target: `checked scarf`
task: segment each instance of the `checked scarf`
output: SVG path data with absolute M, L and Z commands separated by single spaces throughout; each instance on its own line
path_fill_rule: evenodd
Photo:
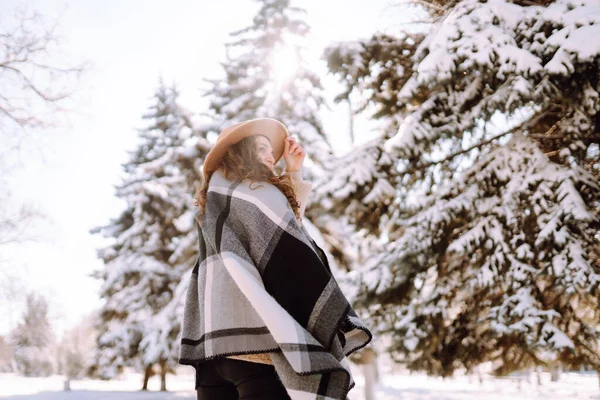
M 372 339 L 371 333 L 353 310 L 333 277 L 324 253 L 311 238 L 303 226 L 299 224 L 285 196 L 269 182 L 230 182 L 218 169 L 210 180 L 202 226 L 198 225 L 200 254 L 192 272 L 185 302 L 179 363 L 195 366 L 202 362 L 221 356 L 245 354 L 268 353 L 279 377 L 292 399 L 345 399 L 349 390 L 354 386 L 347 355 L 367 345 Z

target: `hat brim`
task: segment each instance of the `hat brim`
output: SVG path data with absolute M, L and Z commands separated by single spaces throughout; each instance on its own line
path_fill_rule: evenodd
M 208 154 L 204 162 L 203 171 L 205 178 L 217 169 L 221 160 L 230 146 L 247 137 L 259 134 L 266 136 L 271 143 L 275 163 L 277 163 L 283 154 L 285 138 L 290 135 L 286 127 L 280 122 L 274 119 L 266 118 L 259 119 L 250 120 L 237 124 L 232 130 L 231 128 L 228 132 L 226 128 L 219 136 L 218 140 Z

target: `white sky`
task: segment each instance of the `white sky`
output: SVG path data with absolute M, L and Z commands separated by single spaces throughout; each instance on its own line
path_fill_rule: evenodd
M 135 146 L 136 128 L 144 126 L 140 117 L 149 105 L 161 73 L 167 83 L 176 82 L 181 92 L 181 103 L 193 112 L 202 111 L 202 100 L 199 94 L 202 79 L 220 76 L 222 69 L 219 63 L 224 57 L 224 42 L 228 40 L 228 33 L 249 25 L 257 6 L 252 0 L 222 0 L 208 3 L 195 0 L 96 1 L 88 0 L 67 1 L 49 0 L 28 1 L 2 0 L 2 15 L 11 12 L 15 7 L 25 5 L 42 13 L 50 21 L 62 15 L 58 33 L 63 36 L 62 49 L 75 63 L 84 59 L 91 61 L 92 67 L 74 99 L 76 113 L 71 113 L 62 128 L 45 132 L 26 142 L 21 155 L 23 167 L 8 177 L 15 204 L 31 204 L 50 218 L 31 227 L 30 234 L 39 237 L 38 241 L 3 249 L 2 258 L 10 258 L 10 275 L 25 288 L 50 296 L 52 316 L 58 333 L 101 304 L 98 296 L 99 282 L 87 276 L 92 271 L 103 267 L 94 250 L 102 245 L 102 238 L 87 232 L 93 227 L 105 224 L 118 215 L 125 204 L 114 196 L 114 185 L 120 183 L 121 165 L 128 159 L 125 150 Z M 386 31 L 397 27 L 395 23 L 409 16 L 410 11 L 396 7 L 402 0 L 306 0 L 301 4 L 308 12 L 307 20 L 312 30 L 309 40 L 311 58 L 315 59 L 315 70 L 324 72 L 324 65 L 317 60 L 324 45 L 337 40 L 351 40 L 368 36 L 377 30 Z M 346 106 L 338 106 L 322 116 L 326 131 L 337 139 L 339 153 L 349 149 Z M 0 306 L 0 335 L 7 333 L 19 318 L 21 305 L 4 302 Z M 371 125 L 366 121 L 357 121 L 354 130 L 367 132 Z M 333 90 L 327 94 L 330 101 L 337 92 Z M 330 78 L 325 87 L 334 87 Z

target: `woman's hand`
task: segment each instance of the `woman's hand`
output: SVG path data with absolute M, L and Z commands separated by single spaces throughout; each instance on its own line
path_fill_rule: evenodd
M 302 147 L 293 137 L 289 136 L 285 139 L 283 156 L 286 166 L 286 172 L 293 172 L 300 171 L 306 154 L 305 150 Z

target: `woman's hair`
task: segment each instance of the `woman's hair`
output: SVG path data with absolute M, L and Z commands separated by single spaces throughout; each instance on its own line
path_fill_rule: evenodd
M 291 182 L 291 178 L 287 175 L 276 176 L 267 166 L 260 162 L 257 154 L 256 143 L 257 134 L 245 138 L 238 142 L 230 146 L 216 169 L 220 169 L 228 180 L 240 182 L 247 179 L 251 180 L 250 187 L 253 182 L 264 181 L 271 183 L 281 191 L 286 197 L 297 219 L 300 220 L 300 216 L 299 212 L 300 206 L 296 199 L 294 191 Z M 198 223 L 201 223 L 199 216 L 203 215 L 205 211 L 208 187 L 211 178 L 214 172 L 210 172 L 203 183 L 201 187 L 197 189 L 194 198 L 194 205 L 199 207 L 199 214 L 197 218 Z

